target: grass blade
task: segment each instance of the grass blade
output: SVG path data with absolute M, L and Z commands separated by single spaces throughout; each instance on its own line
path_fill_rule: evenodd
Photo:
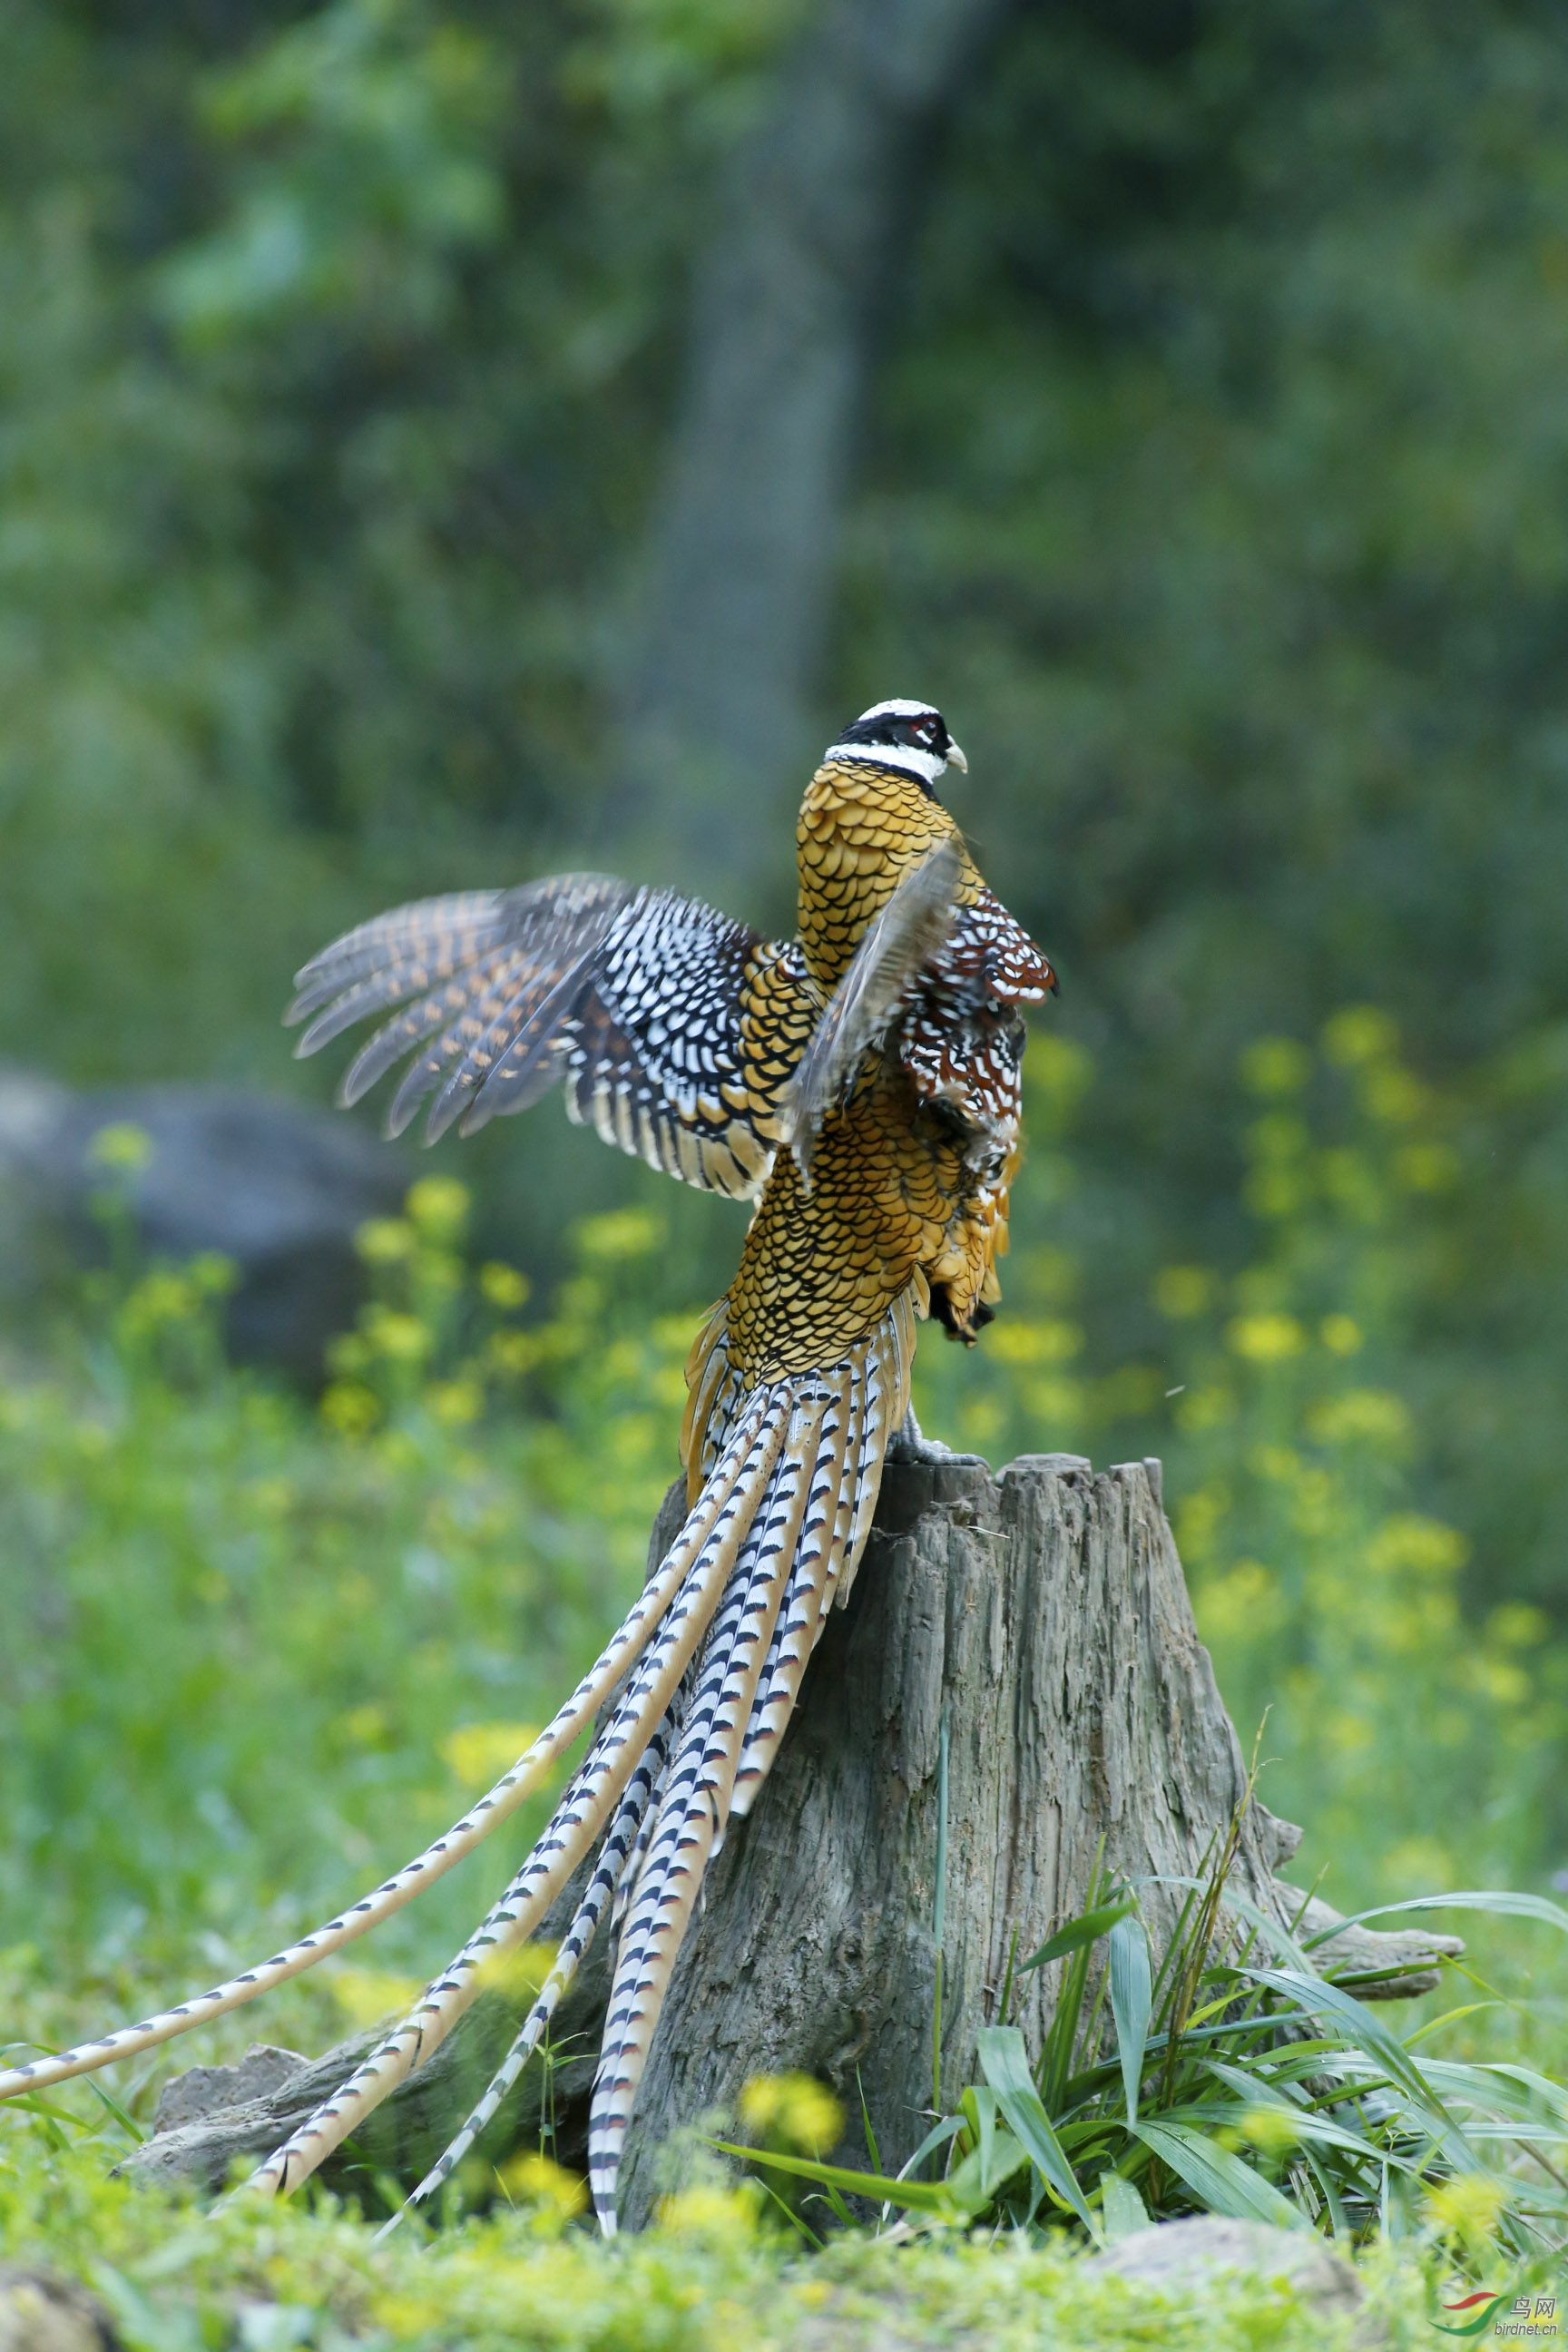
M 1102 2174 L 1100 2183 L 1102 2216 L 1106 2239 L 1110 2244 L 1153 2226 L 1142 2200 L 1134 2185 L 1113 2168 Z
M 1134 1914 L 1120 1918 L 1110 1930 L 1110 1992 L 1130 2125 L 1136 2121 L 1152 1993 L 1148 1938 L 1142 1919 Z
M 949 2213 L 956 2208 L 947 2182 L 927 2183 L 894 2179 L 744 2145 L 711 2140 L 705 2143 L 720 2152 L 771 2170 L 783 2171 L 827 2188 L 918 2210 Z
M 1077 2215 L 1093 2238 L 1102 2234 L 1089 2208 L 1034 2084 L 1021 2031 L 1015 2027 L 982 2027 L 976 2038 L 981 2064 L 1009 2128 L 1027 2151 L 1037 2171 L 1058 2197 Z
M 1019 1972 L 1033 1969 L 1076 1951 L 1098 1940 L 1135 1908 L 1131 1899 L 1124 1899 L 1097 1907 L 1065 1924 L 1029 1958 L 1018 1963 Z
M 1568 1934 L 1568 1910 L 1542 1896 L 1508 1890 L 1468 1890 L 1408 1899 L 1354 1914 L 1342 1924 L 1349 1926 L 1399 1914 L 1447 1909 L 1471 1909 L 1500 1916 L 1535 1919 Z
M 1191 2126 L 1166 2121 L 1147 2120 L 1133 2126 L 1136 2136 L 1179 2178 L 1208 2210 L 1237 2219 L 1253 2220 L 1301 2231 L 1311 2228 L 1303 2213 L 1259 2174 L 1227 2149 Z

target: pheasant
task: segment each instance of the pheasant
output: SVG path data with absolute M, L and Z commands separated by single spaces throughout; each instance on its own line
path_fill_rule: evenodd
M 708 1866 L 766 1778 L 830 1609 L 849 1597 L 892 1443 L 923 1447 L 909 1401 L 916 1324 L 931 1314 L 967 1344 L 994 1313 L 1019 1132 L 1024 1009 L 1056 991 L 1052 967 L 984 884 L 934 787 L 946 767 L 968 765 L 934 708 L 892 699 L 847 727 L 810 781 L 798 818 L 798 935 L 775 942 L 685 898 L 590 874 L 422 901 L 361 925 L 303 968 L 290 1011 L 308 1055 L 368 1015 L 388 1014 L 345 1073 L 339 1100 L 350 1105 L 407 1055 L 386 1123 L 397 1134 L 426 1102 L 429 1137 L 524 1108 L 562 1080 L 569 1116 L 686 1182 L 757 1202 L 735 1279 L 696 1337 L 681 1443 L 689 1510 L 679 1534 L 595 1664 L 518 1762 L 448 1832 L 346 1912 L 244 1974 L 148 2021 L 0 2074 L 0 2097 L 34 2090 L 151 2047 L 284 1982 L 385 1918 L 482 1842 L 596 1725 L 545 1831 L 467 1944 L 349 2079 L 250 2179 L 263 2191 L 294 2190 L 454 2026 L 498 1959 L 530 1937 L 581 1866 L 592 1865 L 550 1973 L 495 2079 L 413 2200 L 436 2190 L 493 2116 L 536 2046 L 606 1911 L 616 1937 L 612 1988 L 592 2104 L 589 2175 L 602 2229 L 615 2232 L 616 2172 L 666 1989 Z

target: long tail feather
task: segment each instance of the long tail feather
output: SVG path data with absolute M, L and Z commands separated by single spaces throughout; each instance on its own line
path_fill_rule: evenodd
M 517 1763 L 447 1832 L 360 1902 L 264 1962 L 175 2008 L 72 2049 L 0 2072 L 0 2099 L 38 2089 L 135 2054 L 220 2016 L 314 1966 L 401 1908 L 477 1846 L 533 1792 L 571 1747 L 648 1643 L 748 1470 L 766 1418 L 767 1398 L 760 1393 L 739 1419 L 719 1465 L 655 1579 L 648 1583 L 595 1664 Z
M 618 2162 L 664 1994 L 712 1852 L 727 1821 L 735 1771 L 779 1607 L 816 1497 L 818 1526 L 809 1540 L 821 1543 L 821 1486 L 817 1478 L 819 1440 L 831 1399 L 814 1383 L 804 1397 L 797 1391 L 788 1444 L 750 1562 L 743 1559 L 709 1643 L 701 1676 L 676 1751 L 640 1885 L 628 1915 L 609 2005 L 590 2123 L 590 2182 L 603 2231 L 614 2234 Z
M 245 2185 L 266 2194 L 297 2189 L 416 2066 L 431 2054 L 481 1990 L 483 1968 L 526 1940 L 596 1837 L 663 1714 L 716 1610 L 752 1522 L 756 1491 L 770 1479 L 788 1427 L 785 1400 L 759 1391 L 762 1415 L 747 1459 L 712 1524 L 708 1537 L 618 1704 L 574 1779 L 545 1832 L 481 1926 L 398 2027 Z M 706 1516 L 706 1493 L 691 1517 Z
M 458 2133 L 409 2197 L 407 2206 L 416 2205 L 434 2194 L 464 2159 L 475 2141 L 494 2118 L 547 2029 L 562 1997 L 569 1989 L 626 1873 L 630 1869 L 668 1760 L 670 1725 L 668 1715 L 653 1735 L 628 1783 L 618 1811 L 600 1850 L 593 1874 L 545 1981 L 507 2054 Z M 400 2214 L 385 2226 L 390 2231 Z
M 837 1570 L 853 1522 L 855 1498 L 864 1466 L 864 1350 L 857 1350 L 837 1411 L 825 1423 L 813 1503 L 820 1506 L 815 1522 L 808 1517 L 764 1664 L 735 1775 L 730 1804 L 731 1818 L 745 1817 L 767 1774 L 790 1717 L 826 1605 L 830 1581 Z

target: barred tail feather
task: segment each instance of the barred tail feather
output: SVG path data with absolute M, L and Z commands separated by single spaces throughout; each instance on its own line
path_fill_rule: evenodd
M 637 1766 L 597 1857 L 589 1883 L 542 1987 L 500 2066 L 455 2138 L 407 2199 L 409 2207 L 426 2200 L 442 2186 L 495 2116 L 546 2031 L 559 2003 L 575 1978 L 579 1965 L 595 1938 L 605 1912 L 633 1864 L 652 1805 L 664 1779 L 669 1751 L 670 1720 L 667 1713 Z M 400 2215 L 384 2226 L 390 2231 Z
M 667 1989 L 707 1868 L 723 1843 L 730 1819 L 749 1811 L 786 1727 L 836 1580 L 841 1589 L 852 1577 L 868 1535 L 888 1444 L 906 1409 L 915 1333 L 913 1296 L 905 1293 L 872 1333 L 832 1370 L 776 1383 L 792 1400 L 792 1430 L 763 1517 L 759 1542 L 738 1559 L 732 1587 L 716 1616 L 674 1753 L 631 1862 L 637 1875 L 624 1923 L 590 2120 L 590 2182 L 603 2231 L 614 2234 L 619 2162 Z M 722 1353 L 723 1326 L 714 1325 L 704 1339 L 714 1353 Z M 721 1391 L 710 1364 L 694 1364 L 694 1373 Z
M 615 2233 L 615 2179 L 635 2096 L 669 1977 L 728 1808 L 739 1753 L 759 1677 L 807 1512 L 825 1398 L 793 1412 L 789 1443 L 710 1636 L 699 1683 L 680 1733 L 639 1885 L 628 1913 L 614 1980 L 593 2102 L 590 2129 L 590 2183 L 605 2234 Z
M 397 2028 L 245 2185 L 264 2194 L 296 2189 L 411 2071 L 431 2054 L 482 1989 L 482 1969 L 527 1939 L 601 1830 L 665 1712 L 714 1613 L 753 1522 L 757 1489 L 770 1481 L 788 1425 L 783 1399 L 760 1391 L 742 1425 L 753 1433 L 745 1458 L 659 1628 L 563 1798 L 546 1830 L 482 1925 Z M 710 1517 L 706 1492 L 687 1524 Z M 683 1533 L 669 1557 L 688 1550 Z
M 479 1845 L 540 1786 L 643 1653 L 743 1479 L 755 1472 L 754 1451 L 764 1432 L 768 1399 L 759 1391 L 732 1427 L 721 1458 L 657 1576 L 647 1585 L 600 1658 L 521 1758 L 453 1827 L 375 1890 L 342 1913 L 258 1966 L 168 2011 L 69 2050 L 0 2072 L 0 2099 L 19 2095 L 127 2058 L 211 2021 L 308 1969 L 391 1916 Z

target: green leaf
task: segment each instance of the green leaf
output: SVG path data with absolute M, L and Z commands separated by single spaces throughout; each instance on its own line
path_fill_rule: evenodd
M 1342 1924 L 1348 1926 L 1400 1914 L 1450 1909 L 1471 1909 L 1503 1916 L 1534 1919 L 1568 1933 L 1568 1910 L 1545 1897 L 1510 1890 L 1468 1890 L 1409 1899 L 1353 1914 Z
M 1464 2169 L 1479 2168 L 1479 2160 L 1434 2088 L 1403 2043 L 1347 1990 L 1322 1979 L 1289 1970 L 1247 1969 L 1237 1973 L 1285 1993 L 1302 2010 L 1341 2026 L 1347 2040 L 1379 2064 L 1393 2084 L 1402 2090 L 1421 2123 Z
M 947 2182 L 927 2183 L 900 2180 L 746 2146 L 712 2139 L 705 2143 L 721 2152 L 752 2164 L 757 2164 L 884 2203 L 900 2204 L 913 2210 L 949 2214 L 956 2208 Z
M 1022 2033 L 1016 2026 L 981 2028 L 976 2039 L 980 2063 L 1009 2127 L 1026 2150 L 1043 2179 L 1096 2238 L 1100 2234 L 1033 2082 Z
M 946 2184 L 957 2205 L 975 2212 L 992 2202 L 997 2190 L 1031 2162 L 1027 2151 L 1009 2131 L 994 2132 L 984 2148 L 976 2147 L 951 2175 Z
M 1106 2239 L 1110 2245 L 1152 2226 L 1142 2200 L 1134 2185 L 1115 2170 L 1110 2170 L 1101 2176 L 1101 2206 Z
M 1068 1922 L 1052 1935 L 1030 1958 L 1017 1964 L 1020 1971 L 1036 1969 L 1098 1940 L 1135 1908 L 1131 1900 L 1123 1900 L 1095 1908 Z
M 1134 1913 L 1117 1921 L 1110 1930 L 1110 1992 L 1126 2099 L 1128 2123 L 1136 2121 L 1143 2061 L 1152 2005 L 1152 1981 L 1148 1938 L 1142 1920 Z
M 1417 2164 L 1389 2157 L 1388 2151 L 1312 2109 L 1304 2108 L 1238 2067 L 1210 2060 L 1208 2070 L 1257 2107 L 1266 2107 L 1286 2115 L 1302 2141 L 1313 2141 L 1342 2147 L 1378 2165 L 1390 2160 L 1413 2172 L 1420 2171 Z
M 1136 2136 L 1179 2177 L 1210 2211 L 1234 2218 L 1256 2221 L 1300 2231 L 1310 2229 L 1306 2216 L 1260 2175 L 1217 2142 L 1190 2126 L 1165 2121 L 1144 2121 L 1133 2126 Z

